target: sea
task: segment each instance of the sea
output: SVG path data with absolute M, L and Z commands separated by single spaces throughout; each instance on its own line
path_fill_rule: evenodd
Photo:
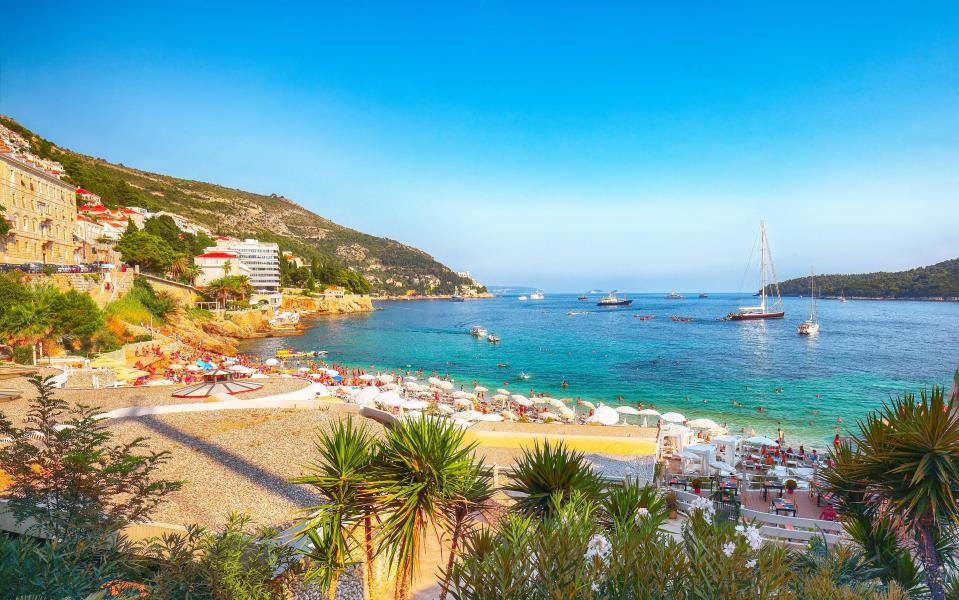
M 547 294 L 545 299 L 522 301 L 512 295 L 458 302 L 434 300 L 376 302 L 376 312 L 315 318 L 304 336 L 250 340 L 240 351 L 268 358 L 281 349 L 328 351 L 328 361 L 369 371 L 403 369 L 450 376 L 458 386 L 507 387 L 513 393 L 543 392 L 558 398 L 582 399 L 614 405 L 652 406 L 661 412 L 677 411 L 689 418 L 709 417 L 736 433 L 753 431 L 772 436 L 781 426 L 788 445 L 828 446 L 836 432 L 845 435 L 869 412 L 894 397 L 937 385 L 950 386 L 959 358 L 959 302 L 818 300 L 821 334 L 809 338 L 797 335 L 797 325 L 809 316 L 809 298 L 784 298 L 785 319 L 757 321 L 725 321 L 720 318 L 744 305 L 754 305 L 757 299 L 741 294 L 686 295 L 684 299 L 668 299 L 662 294 L 627 294 L 634 301 L 630 307 L 599 308 L 599 294 L 580 301 L 577 294 Z M 497 345 L 470 335 L 469 329 L 478 324 L 502 338 Z

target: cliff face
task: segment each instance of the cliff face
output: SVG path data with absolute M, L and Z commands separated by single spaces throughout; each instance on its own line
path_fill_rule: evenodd
M 239 340 L 254 337 L 271 330 L 269 322 L 272 312 L 268 309 L 259 309 L 230 314 L 226 319 L 217 317 L 207 320 L 190 319 L 185 313 L 178 314 L 172 321 L 172 331 L 182 342 L 213 352 L 230 355 L 236 354 Z
M 341 314 L 373 311 L 372 299 L 368 296 L 348 295 L 342 298 L 309 297 L 301 296 L 284 296 L 282 310 L 293 310 L 314 311 L 320 314 Z

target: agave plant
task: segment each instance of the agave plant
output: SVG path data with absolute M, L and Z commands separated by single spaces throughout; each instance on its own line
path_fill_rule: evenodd
M 514 468 L 510 483 L 504 489 L 520 496 L 516 501 L 516 507 L 525 513 L 541 517 L 550 516 L 559 505 L 552 499 L 557 495 L 564 498 L 571 498 L 576 492 L 590 501 L 597 501 L 601 495 L 602 485 L 601 479 L 592 471 L 583 454 L 569 449 L 562 443 L 553 445 L 548 442 L 541 445 L 537 442 L 532 450 L 524 449 L 523 455 Z
M 374 556 L 372 516 L 375 510 L 375 497 L 369 486 L 370 468 L 373 458 L 374 438 L 364 427 L 354 425 L 352 418 L 336 423 L 327 431 L 320 434 L 315 445 L 320 460 L 308 467 L 311 474 L 295 479 L 295 483 L 310 485 L 327 501 L 323 504 L 305 509 L 306 515 L 301 530 L 310 540 L 312 548 L 306 552 L 312 566 L 307 575 L 327 588 L 329 597 L 335 598 L 339 576 L 353 561 L 357 546 L 357 530 L 362 524 L 367 563 L 367 588 L 373 590 L 373 560 Z
M 850 508 L 878 518 L 895 518 L 903 530 L 916 535 L 918 555 L 921 559 L 930 596 L 935 600 L 946 598 L 939 532 L 942 528 L 953 529 L 959 522 L 959 400 L 954 395 L 947 401 L 944 388 L 934 387 L 931 392 L 922 391 L 918 402 L 912 393 L 895 399 L 859 424 L 859 433 L 853 436 L 853 444 L 843 444 L 831 453 L 835 466 L 825 472 L 826 486 L 842 499 L 842 509 Z
M 443 516 L 442 509 L 462 491 L 460 484 L 474 471 L 473 452 L 476 444 L 463 444 L 464 433 L 456 424 L 443 420 L 429 418 L 403 421 L 391 429 L 379 444 L 372 466 L 373 480 L 371 487 L 378 500 L 378 504 L 387 514 L 381 526 L 378 538 L 397 574 L 396 596 L 400 600 L 409 598 L 409 587 L 413 580 L 422 548 L 424 536 L 428 528 L 437 526 Z
M 656 488 L 650 485 L 642 485 L 634 480 L 619 486 L 611 487 L 601 501 L 598 516 L 599 521 L 602 526 L 609 530 L 628 528 L 639 526 L 655 530 L 659 529 L 668 518 L 669 510 L 666 499 Z

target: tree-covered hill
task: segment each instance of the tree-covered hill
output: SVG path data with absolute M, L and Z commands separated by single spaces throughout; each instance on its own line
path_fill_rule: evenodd
M 929 266 L 898 272 L 881 272 L 845 275 L 816 275 L 817 296 L 838 296 L 843 293 L 848 297 L 875 298 L 891 299 L 896 298 L 959 298 L 959 259 L 952 259 Z M 802 277 L 781 282 L 780 287 L 782 295 L 809 295 L 809 277 Z
M 351 268 L 364 276 L 372 285 L 375 292 L 400 294 L 409 289 L 422 293 L 451 293 L 456 286 L 470 283 L 423 251 L 390 239 L 370 235 L 337 224 L 315 214 L 281 195 L 263 195 L 204 182 L 187 180 L 140 170 L 78 153 L 59 147 L 6 117 L 0 117 L 0 123 L 28 138 L 34 154 L 62 162 L 70 181 L 102 197 L 108 206 L 139 206 L 152 211 L 163 210 L 179 214 L 211 229 L 215 234 L 251 237 L 279 243 L 282 249 L 307 257 L 316 254 L 324 264 L 340 264 Z

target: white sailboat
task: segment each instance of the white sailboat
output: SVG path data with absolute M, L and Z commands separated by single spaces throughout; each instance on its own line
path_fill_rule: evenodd
M 766 233 L 764 222 L 760 222 L 760 302 L 759 306 L 747 307 L 740 307 L 739 312 L 730 314 L 725 318 L 732 320 L 775 319 L 784 317 L 784 309 L 778 283 Z M 767 293 L 767 289 L 770 285 L 774 288 L 776 300 L 772 303 L 772 299 Z M 771 302 L 771 306 L 767 306 L 767 301 Z
M 810 336 L 819 334 L 820 328 L 816 303 L 815 280 L 814 272 L 811 268 L 810 281 L 810 294 L 811 298 L 810 313 L 809 319 L 805 321 L 798 326 L 798 331 L 799 335 L 805 335 Z

